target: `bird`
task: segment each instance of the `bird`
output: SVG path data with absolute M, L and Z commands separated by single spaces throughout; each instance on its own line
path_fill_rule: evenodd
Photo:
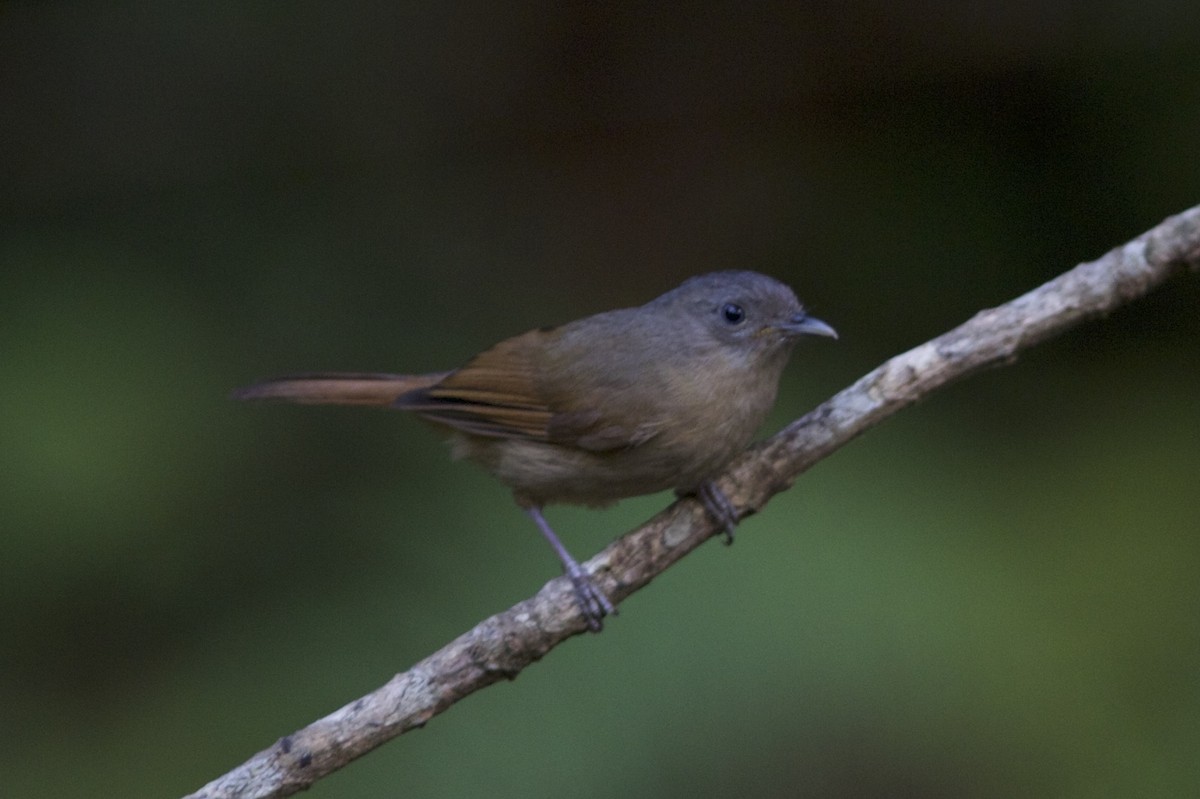
M 544 517 L 543 508 L 551 504 L 602 506 L 630 497 L 672 489 L 681 495 L 695 495 L 723 527 L 731 543 L 737 511 L 711 480 L 749 444 L 775 402 L 780 380 L 794 345 L 803 336 L 838 338 L 833 327 L 808 313 L 785 283 L 752 270 L 729 270 L 698 275 L 642 305 L 603 312 L 557 326 L 537 328 L 502 341 L 450 371 L 422 374 L 342 372 L 298 374 L 272 378 L 234 391 L 237 400 L 272 400 L 292 403 L 374 406 L 413 413 L 448 436 L 453 456 L 476 462 L 511 489 L 516 503 L 530 517 L 559 558 L 587 627 L 596 632 L 617 608 L 569 552 Z

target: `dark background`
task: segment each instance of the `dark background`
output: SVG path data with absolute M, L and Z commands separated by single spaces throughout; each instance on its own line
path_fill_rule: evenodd
M 651 298 L 688 275 L 720 268 L 755 268 L 785 280 L 843 339 L 804 343 L 788 369 L 772 430 L 891 356 L 1122 242 L 1200 200 L 1200 5 L 1181 2 L 906 4 L 864 2 L 792 4 L 3 3 L 0 10 L 0 793 L 10 797 L 171 796 L 193 790 L 281 736 L 355 698 L 557 574 L 554 558 L 502 488 L 472 467 L 451 463 L 438 439 L 409 418 L 358 410 L 236 406 L 228 390 L 268 374 L 317 369 L 416 371 L 447 369 L 508 334 Z M 509 684 L 497 685 L 318 785 L 311 796 L 1181 796 L 1200 787 L 1200 562 L 1199 279 L 1193 276 L 919 405 L 827 460 L 743 527 L 736 547 L 707 546 L 625 604 L 601 637 L 576 638 Z M 658 495 L 602 511 L 550 509 L 569 546 L 584 558 L 667 503 Z

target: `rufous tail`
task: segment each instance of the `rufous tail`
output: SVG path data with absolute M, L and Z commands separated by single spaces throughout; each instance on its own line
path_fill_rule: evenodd
M 314 373 L 278 377 L 235 390 L 231 397 L 240 400 L 263 400 L 307 404 L 386 406 L 408 392 L 433 386 L 449 373 L 410 375 L 378 373 Z

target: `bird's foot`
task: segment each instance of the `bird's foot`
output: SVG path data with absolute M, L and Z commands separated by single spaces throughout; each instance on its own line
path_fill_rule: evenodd
M 734 534 L 738 520 L 738 511 L 720 488 L 713 481 L 705 481 L 699 485 L 695 491 L 695 495 L 704 506 L 710 515 L 722 525 L 725 535 L 725 542 L 726 546 L 733 544 Z
M 603 618 L 608 615 L 618 615 L 617 609 L 593 581 L 588 573 L 574 560 L 565 565 L 565 573 L 571 581 L 578 604 L 590 631 L 599 632 L 603 627 Z
M 525 511 L 533 520 L 559 557 L 566 575 L 571 581 L 578 604 L 589 629 L 595 633 L 603 629 L 603 618 L 607 615 L 617 615 L 617 609 L 605 594 L 595 585 L 590 576 L 570 554 L 546 521 L 539 506 L 527 506 Z

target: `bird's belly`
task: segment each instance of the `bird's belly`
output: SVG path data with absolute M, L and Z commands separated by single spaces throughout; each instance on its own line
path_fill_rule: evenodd
M 478 462 L 516 493 L 524 501 L 539 505 L 561 503 L 597 506 L 610 504 L 620 499 L 671 489 L 688 491 L 719 472 L 749 441 L 749 434 L 736 441 L 711 443 L 700 449 L 672 444 L 670 440 L 653 440 L 637 446 L 601 452 L 534 441 L 511 439 L 502 440 L 455 436 L 454 454 Z

